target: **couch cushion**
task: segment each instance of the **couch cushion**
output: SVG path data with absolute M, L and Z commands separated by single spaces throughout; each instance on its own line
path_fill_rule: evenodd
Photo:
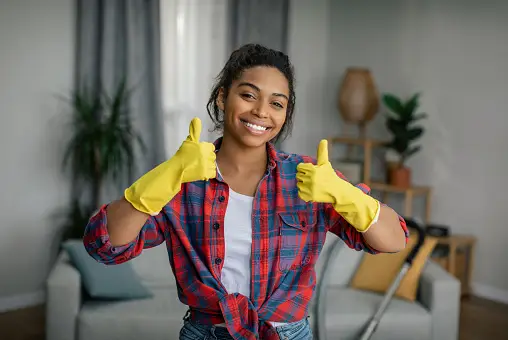
M 326 319 L 327 335 L 328 339 L 358 339 L 358 334 L 367 324 L 370 319 L 374 314 L 382 299 L 383 295 L 376 293 L 356 290 L 349 288 L 330 288 L 327 294 L 327 308 Z M 431 339 L 431 316 L 428 311 L 417 302 L 409 302 L 401 299 L 395 298 L 391 302 L 384 314 L 372 340 L 378 339 L 405 340 L 410 339 L 414 340 L 427 339 Z M 314 315 L 313 322 L 316 322 Z
M 410 236 L 407 246 L 402 251 L 392 254 L 388 253 L 373 255 L 369 254 L 365 254 L 354 276 L 351 281 L 351 288 L 367 290 L 382 293 L 386 292 L 395 279 L 409 254 L 413 249 L 417 242 L 417 235 L 415 233 Z M 426 237 L 423 244 L 416 255 L 410 268 L 401 281 L 398 288 L 395 293 L 395 296 L 412 301 L 416 299 L 417 292 L 420 276 L 426 262 L 437 243 L 437 238 L 431 237 Z
M 141 282 L 140 278 L 134 271 L 130 263 L 126 263 L 108 266 L 100 263 L 93 259 L 87 252 L 81 240 L 69 240 L 62 245 L 67 252 L 72 263 L 80 273 L 84 288 L 91 297 L 95 299 L 140 299 L 152 296 L 150 292 Z
M 155 340 L 178 340 L 180 328 L 183 324 L 183 318 L 188 308 L 179 301 L 176 290 L 160 288 L 152 290 L 153 298 L 134 301 L 120 301 L 116 302 L 86 301 L 79 315 L 78 324 L 79 340 L 109 340 L 113 339 L 132 340 L 146 339 Z

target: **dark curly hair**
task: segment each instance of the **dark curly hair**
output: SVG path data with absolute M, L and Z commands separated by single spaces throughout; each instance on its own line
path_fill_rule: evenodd
M 240 78 L 244 70 L 258 66 L 264 66 L 273 67 L 277 69 L 284 75 L 288 82 L 289 92 L 289 100 L 286 113 L 286 119 L 279 133 L 274 139 L 275 142 L 286 139 L 291 133 L 293 122 L 293 115 L 295 106 L 294 77 L 294 69 L 287 55 L 279 51 L 274 50 L 258 44 L 247 44 L 234 51 L 233 51 L 229 59 L 217 77 L 207 104 L 207 111 L 214 124 L 213 131 L 222 131 L 224 124 L 224 113 L 218 108 L 217 101 L 221 87 L 223 90 L 224 100 L 228 94 L 233 81 Z

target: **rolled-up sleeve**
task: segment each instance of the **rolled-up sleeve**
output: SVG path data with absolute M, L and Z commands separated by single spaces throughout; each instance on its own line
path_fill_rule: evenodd
M 85 229 L 83 240 L 84 247 L 92 258 L 101 263 L 109 265 L 120 264 L 136 257 L 140 255 L 143 249 L 156 246 L 164 242 L 165 238 L 166 222 L 162 214 L 151 217 L 145 223 L 137 237 L 129 243 L 121 246 L 112 246 L 107 229 L 107 215 L 106 211 L 107 205 L 103 205 L 90 219 Z
M 347 246 L 358 251 L 364 251 L 373 254 L 378 254 L 380 252 L 368 245 L 364 239 L 362 233 L 358 231 L 338 213 L 335 210 L 331 204 L 325 204 L 325 213 L 329 222 L 329 231 L 335 234 L 345 242 Z M 404 232 L 406 237 L 406 245 L 409 237 L 409 232 L 404 219 L 400 215 L 399 217 L 400 225 Z M 355 186 L 363 191 L 366 195 L 370 195 L 370 188 L 366 185 L 362 183 Z M 348 181 L 343 174 L 336 170 L 337 175 L 344 180 Z M 385 205 L 381 201 L 380 205 Z

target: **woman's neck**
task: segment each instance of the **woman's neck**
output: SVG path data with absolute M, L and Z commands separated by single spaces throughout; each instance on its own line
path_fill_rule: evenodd
M 243 147 L 232 138 L 224 134 L 219 151 L 217 153 L 217 162 L 222 172 L 227 172 L 231 174 L 250 174 L 254 172 L 259 172 L 262 174 L 266 170 L 267 164 L 267 158 L 268 158 L 266 146 L 254 148 Z

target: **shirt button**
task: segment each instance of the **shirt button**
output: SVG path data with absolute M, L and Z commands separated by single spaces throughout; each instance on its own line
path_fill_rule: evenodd
M 224 196 L 220 196 L 219 198 L 219 202 L 224 202 L 225 201 L 225 197 Z
M 220 258 L 216 258 L 215 260 L 215 264 L 220 265 L 222 263 L 222 259 Z
M 216 221 L 213 225 L 213 227 L 216 231 L 217 230 L 220 228 L 220 224 L 217 222 Z

